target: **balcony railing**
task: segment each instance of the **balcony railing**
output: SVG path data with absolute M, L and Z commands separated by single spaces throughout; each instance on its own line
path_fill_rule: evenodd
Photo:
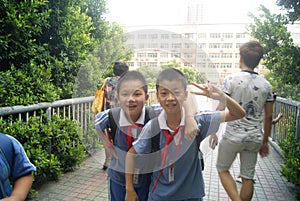
M 15 121 L 22 121 L 27 122 L 30 116 L 41 116 L 42 119 L 42 113 L 46 113 L 50 119 L 54 113 L 64 118 L 70 119 L 78 122 L 81 127 L 83 131 L 83 137 L 93 128 L 94 120 L 94 116 L 91 110 L 93 100 L 93 96 L 88 97 L 77 98 L 71 99 L 61 100 L 50 103 L 42 103 L 26 106 L 20 106 L 4 107 L 0 108 L 0 119 L 8 119 L 8 117 L 12 116 L 15 118 L 10 118 L 12 124 L 14 120 Z M 277 97 L 276 103 L 274 105 L 274 117 L 276 117 L 279 112 L 283 112 L 283 116 L 281 120 L 277 124 L 273 125 L 271 138 L 275 145 L 287 138 L 288 132 L 288 126 L 295 124 L 296 128 L 295 137 L 299 142 L 300 138 L 300 102 L 288 100 L 280 97 Z M 150 97 L 148 103 L 150 105 L 156 102 L 154 90 L 150 90 L 149 93 Z

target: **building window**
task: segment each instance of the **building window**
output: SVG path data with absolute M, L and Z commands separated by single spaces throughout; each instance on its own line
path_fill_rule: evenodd
M 184 48 L 193 48 L 194 47 L 194 43 L 185 43 L 184 46 Z
M 219 68 L 219 63 L 209 63 L 208 66 L 208 68 Z
M 193 58 L 193 54 L 191 53 L 184 53 L 184 58 Z
M 137 53 L 137 58 L 146 58 L 146 53 Z
M 181 58 L 181 53 L 172 53 L 171 56 L 173 58 Z
M 160 48 L 169 48 L 169 44 L 167 43 L 161 43 Z
M 209 48 L 220 48 L 220 43 L 210 43 L 209 46 Z
M 148 66 L 151 67 L 157 67 L 157 62 L 148 62 Z
M 127 65 L 130 67 L 134 67 L 134 62 L 127 62 Z
M 198 33 L 198 38 L 206 38 L 206 33 Z
M 236 33 L 236 38 L 245 38 L 245 33 Z
M 169 39 L 169 34 L 161 34 L 161 39 Z
M 221 38 L 221 33 L 210 33 L 210 38 Z
M 177 49 L 177 48 L 181 48 L 181 43 L 173 43 L 172 46 L 172 48 Z
M 145 62 L 137 62 L 138 67 L 148 66 L 147 65 L 147 63 Z
M 181 34 L 172 34 L 172 38 L 175 39 L 181 38 Z
M 154 43 L 149 43 L 148 46 L 148 48 L 152 48 L 153 49 L 158 48 L 158 44 Z
M 160 58 L 168 58 L 168 53 L 160 53 Z
M 240 54 L 239 53 L 235 53 L 235 58 L 239 59 L 240 58 Z
M 220 58 L 220 53 L 209 53 L 209 58 Z
M 139 50 L 140 49 L 141 49 L 145 48 L 145 44 L 141 43 L 138 45 Z
M 157 58 L 157 53 L 148 53 L 148 58 Z
M 149 37 L 151 39 L 157 39 L 158 38 L 158 34 L 150 34 Z
M 193 67 L 193 64 L 191 63 L 184 63 L 184 67 L 185 66 Z
M 206 48 L 206 43 L 199 43 L 198 46 L 200 48 Z
M 223 43 L 222 45 L 222 49 L 223 48 L 229 49 L 232 48 L 232 43 Z
M 146 39 L 147 37 L 147 35 L 145 34 L 138 34 L 138 39 Z
M 236 43 L 236 48 L 238 48 L 239 49 L 243 43 Z
M 223 33 L 223 38 L 233 38 L 233 33 Z
M 220 68 L 231 68 L 232 66 L 232 64 L 230 63 L 221 63 Z
M 206 68 L 206 63 L 197 63 L 197 68 Z
M 198 58 L 206 58 L 206 53 L 198 53 Z
M 182 35 L 185 37 L 183 38 L 187 38 L 192 39 L 194 34 L 192 33 L 186 33 Z
M 221 58 L 232 58 L 232 53 L 222 53 L 221 56 Z

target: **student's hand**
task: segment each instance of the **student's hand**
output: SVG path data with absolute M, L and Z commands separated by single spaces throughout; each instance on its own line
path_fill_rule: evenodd
M 268 143 L 263 143 L 260 149 L 259 153 L 262 158 L 268 156 L 269 152 L 269 147 Z
M 226 96 L 225 96 L 224 92 L 214 85 L 210 84 L 205 84 L 205 85 L 194 83 L 196 82 L 192 82 L 193 85 L 199 89 L 201 89 L 201 91 L 199 92 L 192 91 L 191 93 L 195 94 L 196 95 L 203 95 L 216 100 L 224 101 L 226 100 Z
M 186 126 L 185 124 L 185 130 L 184 135 L 186 139 L 190 141 L 194 139 L 198 134 L 200 131 L 200 129 L 199 129 L 196 121 L 194 117 L 192 116 L 186 116 L 185 122 Z
M 135 191 L 133 190 L 128 191 L 130 190 L 126 190 L 125 201 L 138 201 L 138 197 Z
M 110 141 L 106 146 L 106 149 L 109 154 L 112 158 L 118 159 L 118 157 L 115 151 L 114 146 Z
M 218 138 L 216 134 L 214 133 L 215 134 L 211 134 L 209 140 L 209 147 L 214 150 L 215 148 L 218 144 Z

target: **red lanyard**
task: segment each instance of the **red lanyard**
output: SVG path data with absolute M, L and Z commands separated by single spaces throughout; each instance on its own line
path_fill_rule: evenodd
M 175 133 L 171 134 L 170 135 L 169 130 L 163 129 L 165 130 L 162 130 L 166 139 L 166 141 L 164 149 L 162 155 L 162 164 L 159 175 L 156 180 L 153 187 L 152 192 L 153 193 L 156 188 L 158 182 L 163 172 L 164 168 L 164 167 L 166 164 L 166 160 L 168 152 L 169 144 L 170 144 L 172 140 L 175 136 L 175 135 L 184 127 L 180 126 L 173 132 Z M 177 155 L 182 141 L 182 135 L 181 135 L 177 146 L 176 147 L 176 152 L 175 159 Z M 173 165 L 172 163 L 171 166 Z

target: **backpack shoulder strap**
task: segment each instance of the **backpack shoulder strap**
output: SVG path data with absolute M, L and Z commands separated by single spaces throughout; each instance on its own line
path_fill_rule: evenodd
M 160 135 L 161 131 L 159 126 L 158 117 L 156 117 L 152 119 L 151 124 L 151 132 L 153 136 L 151 139 L 151 148 L 152 146 L 151 150 L 152 152 L 156 152 L 156 151 L 160 150 Z
M 116 132 L 117 132 L 118 125 L 120 117 L 120 113 L 121 109 L 120 107 L 114 107 L 116 108 L 111 108 L 108 113 L 108 116 L 110 124 L 110 130 L 111 128 L 110 132 L 113 142 L 114 142 Z
M 146 106 L 145 109 L 145 123 L 144 121 L 145 125 L 150 119 L 152 119 L 156 117 L 156 114 L 154 110 L 151 106 Z

